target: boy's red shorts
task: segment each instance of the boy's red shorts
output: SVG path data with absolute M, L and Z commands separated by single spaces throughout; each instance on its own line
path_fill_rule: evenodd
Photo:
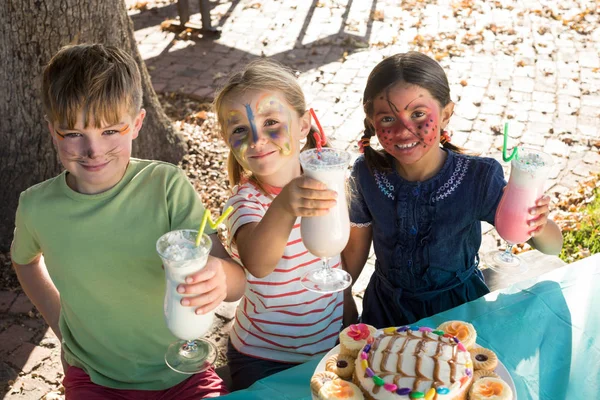
M 85 371 L 79 368 L 70 366 L 67 371 L 63 382 L 66 400 L 103 400 L 112 398 L 125 400 L 148 399 L 157 400 L 178 399 L 176 400 L 211 398 L 227 394 L 228 392 L 223 381 L 212 368 L 200 374 L 196 374 L 177 385 L 168 389 L 152 391 L 144 390 L 136 390 L 114 389 L 101 386 L 91 382 L 90 378 Z

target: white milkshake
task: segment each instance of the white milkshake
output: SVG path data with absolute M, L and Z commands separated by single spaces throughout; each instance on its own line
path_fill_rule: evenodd
M 338 195 L 336 205 L 330 209 L 326 215 L 313 217 L 303 217 L 301 221 L 301 234 L 304 245 L 310 253 L 322 258 L 323 266 L 308 272 L 301 278 L 301 284 L 307 289 L 321 293 L 330 293 L 343 290 L 351 284 L 352 278 L 348 273 L 340 268 L 332 269 L 329 265 L 329 258 L 338 255 L 345 247 L 349 239 L 350 231 L 349 215 L 345 187 L 346 173 L 351 155 L 347 152 L 330 148 L 323 148 L 320 152 L 315 149 L 305 151 L 300 154 L 300 160 L 304 175 L 324 183 L 328 189 L 336 191 Z
M 195 242 L 197 231 L 193 230 L 177 230 L 165 234 L 159 238 L 156 245 L 157 251 L 163 262 L 166 280 L 166 287 L 164 301 L 164 315 L 167 326 L 174 335 L 182 340 L 171 345 L 166 353 L 165 360 L 172 369 L 178 372 L 193 374 L 204 370 L 214 363 L 214 359 L 210 360 L 215 352 L 212 348 L 213 344 L 201 338 L 211 327 L 214 317 L 213 311 L 200 315 L 196 314 L 194 306 L 181 306 L 181 300 L 186 296 L 197 296 L 177 293 L 177 286 L 185 283 L 185 278 L 203 269 L 206 265 L 212 245 L 211 239 L 207 235 L 203 235 L 200 245 L 196 247 Z
M 323 183 L 330 189 L 338 193 L 337 204 L 326 215 L 314 217 L 303 217 L 301 223 L 301 235 L 306 248 L 313 254 L 319 257 L 332 257 L 340 254 L 348 242 L 350 230 L 348 207 L 346 198 L 345 183 L 347 169 L 351 154 L 343 151 L 323 147 L 320 160 L 315 149 L 300 153 L 300 159 L 305 175 Z

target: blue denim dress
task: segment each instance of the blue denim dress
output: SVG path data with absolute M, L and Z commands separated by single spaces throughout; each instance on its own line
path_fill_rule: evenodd
M 478 267 L 479 261 L 478 251 L 482 241 L 481 220 L 494 224 L 494 216 L 506 183 L 501 165 L 495 159 L 469 156 L 447 151 L 447 158 L 442 168 L 435 176 L 424 182 L 408 182 L 395 171 L 383 172 L 369 169 L 363 156 L 359 157 L 353 167 L 350 184 L 352 193 L 350 217 L 353 226 L 371 226 L 373 230 L 373 242 L 376 258 L 375 272 L 372 276 L 364 295 L 362 321 L 379 328 L 409 324 L 475 299 L 489 292 Z

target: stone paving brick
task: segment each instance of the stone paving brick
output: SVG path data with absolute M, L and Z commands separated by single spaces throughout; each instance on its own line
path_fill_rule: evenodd
M 0 313 L 4 313 L 8 311 L 9 308 L 17 296 L 17 293 L 5 291 L 0 291 Z
M 14 366 L 21 369 L 22 372 L 28 373 L 46 359 L 50 357 L 52 353 L 52 350 L 42 347 L 36 345 L 25 341 L 17 350 L 10 354 L 9 363 Z
M 35 332 L 30 330 L 27 328 L 18 324 L 13 324 L 0 334 L 0 354 L 3 358 L 10 354 L 14 351 L 22 344 L 30 340 L 34 336 Z
M 7 385 L 9 381 L 12 381 L 16 379 L 18 375 L 18 372 L 13 368 L 5 362 L 1 361 L 0 362 L 0 395 L 2 392 L 2 388 L 6 385 Z
M 600 165 L 600 153 L 597 151 L 587 151 L 584 156 L 583 159 L 584 162 L 590 164 L 596 165 Z
M 10 389 L 7 395 L 4 399 L 11 399 L 13 398 L 21 400 L 39 400 L 47 393 L 56 388 L 42 379 L 34 378 L 30 375 L 24 375 L 18 377 L 10 388 Z
M 531 121 L 527 123 L 527 128 L 528 132 L 535 133 L 537 133 L 545 136 L 549 134 L 553 131 L 553 124 L 546 122 L 541 122 Z
M 562 157 L 566 157 L 570 154 L 570 149 L 568 145 L 562 141 L 557 139 L 548 139 L 544 146 L 544 152 Z
M 21 314 L 25 314 L 34 309 L 33 305 L 27 296 L 23 293 L 20 293 L 17 298 L 12 305 L 9 310 L 10 313 Z

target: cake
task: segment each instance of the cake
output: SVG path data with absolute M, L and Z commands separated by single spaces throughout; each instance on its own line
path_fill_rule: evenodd
M 477 336 L 476 331 L 473 325 L 469 323 L 462 321 L 448 321 L 441 324 L 437 329 L 443 331 L 456 337 L 461 341 L 466 349 L 469 350 L 475 345 Z
M 367 342 L 372 340 L 372 335 L 376 332 L 376 328 L 366 324 L 361 323 L 357 324 L 353 324 L 341 331 L 339 336 L 340 340 L 340 354 L 344 355 L 348 355 L 354 358 L 356 358 L 361 349 L 367 344 Z
M 458 338 L 442 331 L 424 327 L 404 326 L 399 328 L 393 327 L 376 331 L 373 342 L 364 346 L 355 362 L 355 370 L 354 381 L 364 394 L 366 399 L 381 400 L 398 400 L 423 398 L 429 400 L 444 400 L 465 399 L 472 380 L 473 366 L 470 354 Z
M 355 364 L 355 356 L 354 358 L 348 355 L 338 354 L 334 354 L 326 361 L 325 368 L 326 371 L 329 371 L 334 373 L 341 378 L 347 380 L 351 380 L 352 376 L 354 372 Z
M 469 396 L 470 400 L 512 400 L 513 394 L 511 389 L 506 382 L 500 379 L 491 377 L 483 377 L 474 382 L 469 392 Z
M 339 379 L 335 379 L 324 384 L 318 393 L 319 400 L 364 400 L 364 396 L 358 387 L 352 383 Z
M 469 350 L 473 364 L 474 370 L 484 370 L 493 371 L 497 366 L 499 361 L 496 354 L 492 350 L 481 347 L 473 348 L 474 349 Z

